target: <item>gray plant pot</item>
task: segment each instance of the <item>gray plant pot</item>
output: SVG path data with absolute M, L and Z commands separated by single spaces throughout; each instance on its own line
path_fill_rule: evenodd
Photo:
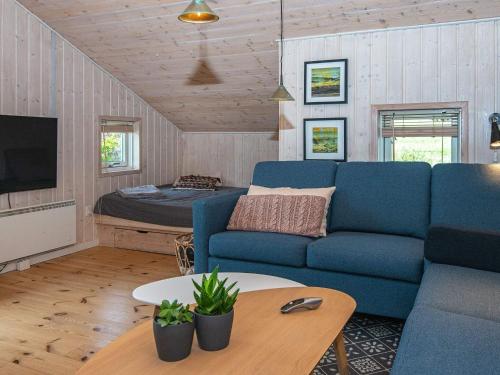
M 215 351 L 223 349 L 228 346 L 230 339 L 234 314 L 234 309 L 223 315 L 213 315 L 215 316 L 202 315 L 194 312 L 195 320 L 196 333 L 199 346 L 202 350 L 211 351 Z
M 181 360 L 190 355 L 194 332 L 194 323 L 185 323 L 178 325 L 174 325 L 163 327 L 153 319 L 153 328 L 157 351 L 160 359 L 164 361 L 172 362 Z

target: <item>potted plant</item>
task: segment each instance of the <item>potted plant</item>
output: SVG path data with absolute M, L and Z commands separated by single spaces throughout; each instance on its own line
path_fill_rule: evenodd
M 193 280 L 195 288 L 194 295 L 197 305 L 194 310 L 195 318 L 195 326 L 198 343 L 200 348 L 204 350 L 211 351 L 220 350 L 228 346 L 231 334 L 234 312 L 233 306 L 236 301 L 239 291 L 238 289 L 231 293 L 231 291 L 236 284 L 236 282 L 226 287 L 227 278 L 222 281 L 218 279 L 218 267 L 216 267 L 209 277 L 202 276 L 201 285 Z
M 159 312 L 153 320 L 153 329 L 158 355 L 161 360 L 172 362 L 181 360 L 190 355 L 194 332 L 193 314 L 189 309 L 189 305 L 183 305 L 175 300 L 171 302 L 164 300 L 159 308 Z

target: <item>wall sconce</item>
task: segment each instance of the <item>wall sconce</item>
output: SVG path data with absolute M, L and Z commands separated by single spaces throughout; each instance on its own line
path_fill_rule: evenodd
M 500 113 L 494 113 L 489 116 L 489 121 L 491 125 L 491 133 L 490 148 L 494 150 L 495 150 L 494 157 L 494 162 L 497 163 L 498 161 L 498 157 L 497 150 L 500 149 L 500 126 L 499 128 L 500 120 Z

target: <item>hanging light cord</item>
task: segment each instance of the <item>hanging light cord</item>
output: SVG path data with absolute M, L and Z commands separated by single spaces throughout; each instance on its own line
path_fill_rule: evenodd
M 284 28 L 283 23 L 284 25 L 283 18 L 284 9 L 283 6 L 283 0 L 280 0 L 280 47 L 281 51 L 280 62 L 280 79 L 279 84 L 282 85 L 283 83 L 283 56 L 284 52 L 283 37 Z

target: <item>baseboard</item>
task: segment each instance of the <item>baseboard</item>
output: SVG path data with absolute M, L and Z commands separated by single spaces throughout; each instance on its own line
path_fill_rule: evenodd
M 66 247 L 38 254 L 25 258 L 23 258 L 29 260 L 31 265 L 39 263 L 63 256 L 67 255 L 98 246 L 98 240 L 94 240 L 89 242 L 81 243 Z M 0 273 L 0 274 L 13 271 L 16 271 L 16 264 L 18 260 L 8 263 L 6 266 Z

